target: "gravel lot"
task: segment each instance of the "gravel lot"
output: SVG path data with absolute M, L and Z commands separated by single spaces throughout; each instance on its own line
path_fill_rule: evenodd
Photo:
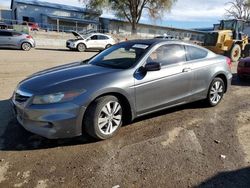
M 220 105 L 214 108 L 207 108 L 202 102 L 198 102 L 164 111 L 138 119 L 133 124 L 123 127 L 116 137 L 105 141 L 97 142 L 86 135 L 80 138 L 57 140 L 48 140 L 27 132 L 18 124 L 14 117 L 10 106 L 9 99 L 18 82 L 27 76 L 37 71 L 66 63 L 85 59 L 95 54 L 95 52 L 78 53 L 69 51 L 65 49 L 40 49 L 25 52 L 14 50 L 0 50 L 0 163 L 0 187 L 35 187 L 39 188 L 50 187 L 105 187 L 109 188 L 116 187 L 200 187 L 250 187 L 250 98 L 250 81 L 241 84 L 235 75 L 231 88 Z M 234 64 L 234 74 L 236 69 L 236 64 Z

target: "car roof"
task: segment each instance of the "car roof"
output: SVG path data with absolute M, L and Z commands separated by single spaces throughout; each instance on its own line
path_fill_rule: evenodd
M 165 39 L 164 40 L 157 38 L 153 38 L 155 39 L 140 39 L 125 41 L 128 42 L 135 43 L 146 44 L 150 45 L 158 43 L 171 42 L 176 42 L 182 44 L 180 43 L 184 43 L 183 42 L 179 40 Z
M 211 53 L 213 53 L 213 52 L 201 46 L 194 44 L 190 42 L 185 42 L 180 40 L 174 39 L 163 39 L 156 38 L 152 39 L 140 39 L 134 40 L 124 41 L 124 43 L 129 42 L 127 43 L 132 43 L 133 45 L 133 43 L 137 44 L 136 43 L 140 44 L 151 45 L 149 46 L 160 44 L 177 44 L 182 45 L 191 46 L 202 49 Z

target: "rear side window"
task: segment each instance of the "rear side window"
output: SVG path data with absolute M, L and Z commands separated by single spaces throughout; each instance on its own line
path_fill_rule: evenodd
M 12 32 L 12 36 L 14 37 L 21 36 L 23 34 L 16 32 Z
M 110 39 L 106 36 L 102 35 L 98 35 L 98 39 L 101 40 L 107 40 Z
M 152 53 L 149 57 L 147 61 L 148 62 L 157 62 L 162 64 L 162 66 L 164 66 L 178 63 L 183 62 L 187 61 L 186 60 L 184 47 L 181 45 L 173 44 L 171 45 L 167 44 L 169 45 L 164 45 L 160 47 L 153 52 Z
M 208 52 L 202 49 L 196 47 L 190 46 L 186 46 L 187 53 L 187 57 L 188 61 L 196 60 L 205 58 L 208 54 Z
M 11 32 L 5 31 L 1 31 L 0 34 L 0 36 L 4 36 L 8 37 L 12 36 Z

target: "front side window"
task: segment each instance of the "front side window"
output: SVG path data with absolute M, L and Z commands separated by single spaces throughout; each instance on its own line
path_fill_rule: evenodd
M 196 60 L 205 58 L 208 54 L 208 52 L 207 51 L 196 47 L 190 46 L 186 46 L 187 54 L 188 61 Z
M 118 69 L 127 69 L 131 67 L 137 63 L 139 59 L 143 56 L 149 47 L 150 45 L 145 44 L 129 43 L 121 43 L 117 45 L 115 45 L 102 52 L 91 60 L 90 60 L 89 64 L 95 65 L 98 66 L 113 68 Z
M 97 40 L 98 36 L 97 38 L 97 35 L 94 35 L 89 38 L 92 40 Z
M 147 62 L 154 62 L 161 63 L 162 66 L 170 65 L 186 61 L 185 51 L 183 46 L 175 44 L 167 44 L 169 45 L 164 45 L 160 47 L 153 52 L 152 52 L 150 56 L 148 57 Z

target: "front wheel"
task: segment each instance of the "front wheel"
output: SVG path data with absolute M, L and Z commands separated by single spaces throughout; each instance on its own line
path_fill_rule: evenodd
M 113 137 L 118 131 L 122 124 L 122 120 L 123 116 L 122 106 L 120 102 L 116 97 L 112 96 L 105 96 L 95 100 L 89 107 L 86 112 L 86 113 L 83 124 L 86 131 L 89 135 L 93 137 L 98 139 L 103 140 Z
M 77 49 L 79 52 L 83 52 L 87 49 L 86 48 L 85 44 L 81 43 L 77 45 Z
M 225 86 L 224 81 L 220 78 L 215 78 L 211 84 L 208 92 L 207 99 L 207 103 L 210 104 L 208 105 L 213 107 L 217 105 L 221 102 L 221 101 L 223 97 L 225 90 Z
M 24 42 L 23 44 L 22 42 L 21 48 L 22 50 L 27 51 L 28 51 L 32 48 L 30 43 L 26 42 Z

